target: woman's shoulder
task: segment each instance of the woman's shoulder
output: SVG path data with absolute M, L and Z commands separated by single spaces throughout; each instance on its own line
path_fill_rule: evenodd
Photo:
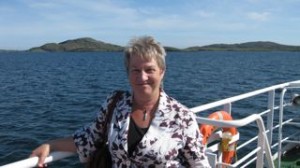
M 194 125 L 195 125 L 196 122 L 195 117 L 196 119 L 195 113 L 192 112 L 188 107 L 184 105 L 174 98 L 166 94 L 164 107 L 161 107 L 165 110 L 162 110 L 165 118 L 168 118 L 168 120 L 172 120 L 171 124 L 177 125 L 184 126 L 184 128 L 192 128 L 189 126 Z M 175 126 L 174 127 L 175 129 Z
M 112 91 L 109 95 L 108 93 L 107 100 L 109 101 L 115 97 L 119 97 L 121 99 L 122 98 L 126 98 L 131 96 L 131 93 L 129 91 L 123 90 L 116 90 Z
M 172 97 L 168 95 L 164 92 L 163 91 L 162 96 L 164 100 L 162 101 L 165 101 L 165 105 L 169 108 L 170 108 L 171 111 L 178 112 L 182 113 L 182 115 L 193 114 L 193 113 L 189 108 L 173 97 Z
M 163 99 L 165 99 L 167 103 L 177 105 L 182 107 L 188 109 L 188 108 L 175 98 L 171 96 L 170 96 L 166 93 L 163 91 L 162 90 L 161 97 L 163 97 Z

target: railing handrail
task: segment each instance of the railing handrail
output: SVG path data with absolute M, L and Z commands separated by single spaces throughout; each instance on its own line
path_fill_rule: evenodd
M 261 118 L 262 117 L 258 114 L 253 114 L 251 115 L 241 119 L 229 120 L 216 120 L 203 117 L 196 117 L 197 122 L 201 124 L 205 124 L 212 125 L 220 127 L 241 127 L 246 125 L 257 120 L 259 118 Z
M 1 168 L 26 168 L 33 167 L 37 166 L 38 161 L 38 157 L 32 157 L 30 158 L 29 158 L 12 163 L 1 166 L 0 167 Z M 62 159 L 75 155 L 75 153 L 67 152 L 53 152 L 45 159 L 45 163 L 49 163 L 54 161 Z
M 234 102 L 257 95 L 268 92 L 273 90 L 280 89 L 287 87 L 300 87 L 300 80 L 296 80 L 298 81 L 294 81 L 276 85 L 268 87 L 250 92 L 224 99 L 210 103 L 209 103 L 191 108 L 189 109 L 192 111 L 195 113 L 196 113 L 207 110 L 212 108 L 217 107 Z

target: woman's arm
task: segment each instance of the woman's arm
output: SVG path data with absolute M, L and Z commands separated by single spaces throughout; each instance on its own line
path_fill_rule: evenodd
M 185 144 L 184 153 L 185 157 L 189 163 L 191 167 L 197 167 L 208 168 L 212 167 L 209 164 L 208 159 L 205 153 L 205 145 L 202 144 L 202 139 L 203 137 L 200 131 L 194 114 L 192 113 L 190 113 L 190 118 L 185 121 L 188 121 L 187 126 L 184 132 L 185 132 L 186 146 Z
M 34 150 L 33 150 L 31 155 L 30 156 L 30 157 L 34 157 L 35 156 L 39 157 L 38 166 L 39 167 L 43 167 L 44 162 L 46 158 L 50 153 L 50 152 L 57 151 L 74 152 L 74 153 L 76 152 L 76 148 L 72 137 L 67 137 L 65 138 L 64 138 L 53 140 L 41 145 Z

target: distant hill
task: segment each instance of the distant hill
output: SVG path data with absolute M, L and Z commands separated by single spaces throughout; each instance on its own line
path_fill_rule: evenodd
M 91 38 L 77 38 L 79 39 L 69 40 L 65 41 L 57 44 L 58 43 L 48 43 L 43 45 L 39 47 L 35 47 L 28 50 L 30 51 L 35 52 L 45 51 L 50 52 L 77 52 L 92 51 L 90 52 L 97 51 L 123 51 L 123 47 L 116 45 L 107 43 L 100 41 L 95 40 Z
M 183 49 L 179 49 L 174 47 L 166 46 L 164 47 L 167 52 L 180 51 L 296 51 L 300 52 L 300 46 L 296 46 L 284 45 L 272 42 L 266 41 L 258 41 L 256 42 L 251 42 L 232 44 L 215 44 L 203 46 L 198 46 L 190 47 Z M 105 51 L 123 51 L 124 47 L 113 44 L 107 43 L 90 38 L 79 38 L 77 39 L 69 40 L 59 43 L 48 43 L 43 45 L 39 47 L 35 47 L 28 50 L 28 51 L 37 52 L 41 51 L 48 52 L 82 52 Z
M 79 38 L 77 39 L 69 40 L 59 43 L 48 43 L 43 45 L 39 47 L 34 47 L 29 49 L 28 51 L 35 52 L 84 52 L 89 51 L 87 52 L 100 51 L 123 51 L 124 47 L 112 44 L 101 42 L 103 41 L 98 41 L 94 39 L 90 38 Z M 183 50 L 173 47 L 163 47 L 168 51 L 181 51 Z
M 175 52 L 182 51 L 182 49 L 179 49 L 174 47 L 164 46 L 164 49 L 168 52 Z
M 284 45 L 272 42 L 264 41 L 258 41 L 256 42 L 249 42 L 237 44 L 218 44 L 208 45 L 200 47 L 196 46 L 197 47 L 190 47 L 183 50 L 185 51 L 300 51 L 300 46 L 294 46 Z

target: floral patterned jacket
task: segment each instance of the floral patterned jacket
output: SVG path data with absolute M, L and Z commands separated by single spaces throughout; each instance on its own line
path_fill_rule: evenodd
M 202 144 L 202 135 L 199 131 L 195 116 L 190 110 L 171 97 L 161 90 L 158 108 L 148 130 L 136 148 L 131 157 L 128 157 L 128 134 L 132 104 L 132 95 L 128 92 L 124 92 L 122 96 L 115 106 L 112 121 L 109 126 L 109 145 L 114 167 L 120 168 L 159 167 L 169 168 L 186 167 L 210 167 L 207 158 L 204 153 L 204 147 Z M 115 93 L 111 94 L 102 105 L 95 121 L 88 125 L 76 131 L 73 136 L 81 162 L 84 162 L 95 150 L 95 142 L 101 140 L 103 134 L 104 122 L 107 112 L 107 106 L 112 100 L 112 98 Z

